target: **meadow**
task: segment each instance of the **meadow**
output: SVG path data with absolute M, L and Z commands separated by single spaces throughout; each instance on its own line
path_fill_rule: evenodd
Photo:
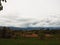
M 0 39 L 0 45 L 60 45 L 60 40 L 54 40 L 56 39 L 50 40 L 42 40 L 34 38 L 22 38 L 18 39 Z

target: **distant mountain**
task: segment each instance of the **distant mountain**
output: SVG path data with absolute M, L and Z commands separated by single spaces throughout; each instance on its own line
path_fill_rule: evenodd
M 9 27 L 10 29 L 17 30 L 60 30 L 60 27 L 23 27 L 25 28 L 17 27 Z
M 10 29 L 15 30 L 60 30 L 60 27 L 9 27 Z M 4 28 L 2 27 L 4 26 L 0 26 L 0 29 Z

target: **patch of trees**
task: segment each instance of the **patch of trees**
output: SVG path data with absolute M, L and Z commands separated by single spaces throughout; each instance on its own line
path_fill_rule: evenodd
M 4 27 L 0 28 L 0 38 L 16 38 L 20 37 L 24 34 L 31 34 L 29 33 L 33 34 L 37 34 L 39 37 L 37 38 L 44 40 L 42 39 L 48 38 L 52 38 L 53 37 L 57 39 L 58 38 L 60 38 L 60 30 L 27 30 L 29 31 L 25 30 L 13 30 L 8 27 Z
M 7 27 L 2 27 L 4 28 L 0 29 L 0 38 L 12 38 L 15 33 L 14 34 L 13 30 L 9 30 L 11 29 Z

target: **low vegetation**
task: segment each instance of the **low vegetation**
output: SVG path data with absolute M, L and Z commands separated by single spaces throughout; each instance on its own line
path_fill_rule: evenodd
M 60 30 L 42 30 L 44 29 L 40 30 L 11 30 L 11 29 L 7 27 L 2 27 L 4 28 L 0 28 L 0 45 L 60 45 Z

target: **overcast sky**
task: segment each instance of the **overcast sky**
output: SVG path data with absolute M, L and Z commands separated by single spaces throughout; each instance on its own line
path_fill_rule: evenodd
M 9 26 L 22 27 L 51 27 L 51 26 L 55 27 L 58 26 L 56 27 L 60 26 L 60 0 L 7 0 L 7 3 L 2 2 L 3 6 L 4 6 L 4 10 L 0 11 L 0 26 Z

